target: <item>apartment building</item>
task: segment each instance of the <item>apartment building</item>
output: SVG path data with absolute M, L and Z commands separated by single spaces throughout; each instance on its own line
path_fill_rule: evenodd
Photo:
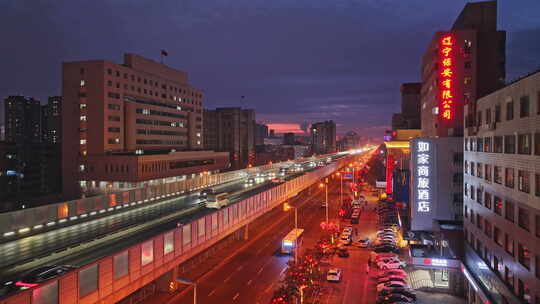
M 472 279 L 469 283 L 470 299 L 478 298 L 496 303 L 540 303 L 540 126 L 540 71 L 537 71 L 497 91 L 478 100 L 476 108 L 466 107 L 466 115 L 475 116 L 476 123 L 471 132 L 466 131 L 464 142 L 465 157 L 464 166 L 464 231 L 466 242 L 466 256 L 464 262 Z

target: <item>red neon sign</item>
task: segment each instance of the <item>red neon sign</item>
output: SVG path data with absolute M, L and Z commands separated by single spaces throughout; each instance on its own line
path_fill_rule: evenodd
M 448 120 L 453 119 L 453 105 L 454 101 L 453 90 L 453 80 L 454 66 L 453 62 L 454 40 L 451 35 L 446 34 L 442 36 L 439 44 L 440 58 L 439 88 L 440 100 L 439 113 L 443 119 Z

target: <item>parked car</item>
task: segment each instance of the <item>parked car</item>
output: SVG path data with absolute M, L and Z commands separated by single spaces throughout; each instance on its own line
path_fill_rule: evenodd
M 349 253 L 347 249 L 345 248 L 339 248 L 338 251 L 338 256 L 341 257 L 349 257 Z
M 389 294 L 391 295 L 377 297 L 376 303 L 385 303 L 383 304 L 392 303 L 413 303 L 416 301 L 415 300 L 406 296 L 402 294 Z
M 378 278 L 382 278 L 384 277 L 391 276 L 395 275 L 405 277 L 407 276 L 407 274 L 404 270 L 400 269 L 394 269 L 390 270 L 385 270 L 380 272 L 378 276 Z
M 339 244 L 344 245 L 350 245 L 352 241 L 352 236 L 350 235 L 342 234 L 340 237 Z
M 391 281 L 386 283 L 380 284 L 377 285 L 377 292 L 382 292 L 380 291 L 394 288 L 406 288 L 410 287 L 407 284 L 407 283 L 400 281 Z
M 379 268 L 384 270 L 387 269 L 405 268 L 406 267 L 406 263 L 403 261 L 389 260 L 391 261 L 385 262 L 383 261 L 378 263 L 377 265 Z
M 379 296 L 387 296 L 393 294 L 402 294 L 416 301 L 416 294 L 412 292 L 413 291 L 407 288 L 393 288 L 391 289 L 385 289 L 378 293 Z
M 341 269 L 337 268 L 330 268 L 327 273 L 327 278 L 326 276 L 327 281 L 332 282 L 338 282 L 340 281 L 342 276 L 342 272 Z
M 342 234 L 351 235 L 352 235 L 353 229 L 352 227 L 346 227 L 345 229 L 344 227 Z
M 371 242 L 370 243 L 370 239 L 366 237 L 367 238 L 360 239 L 359 242 L 359 247 L 364 248 L 365 248 L 369 247 Z
M 377 279 L 377 284 L 380 284 L 388 282 L 395 281 L 407 282 L 406 279 L 408 279 L 400 276 L 388 276 L 383 278 Z
M 377 245 L 373 250 L 377 253 L 389 253 L 393 252 L 395 253 L 399 253 L 399 249 L 397 246 L 387 245 Z

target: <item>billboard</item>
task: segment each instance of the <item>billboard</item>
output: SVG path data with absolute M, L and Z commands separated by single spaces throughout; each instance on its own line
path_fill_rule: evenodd
M 435 213 L 433 200 L 436 189 L 436 184 L 433 178 L 435 171 L 434 164 L 436 163 L 434 157 L 434 145 L 429 139 L 413 139 L 411 147 L 412 176 L 411 191 L 412 204 L 411 209 L 412 217 L 411 226 L 412 230 L 432 230 L 432 221 Z

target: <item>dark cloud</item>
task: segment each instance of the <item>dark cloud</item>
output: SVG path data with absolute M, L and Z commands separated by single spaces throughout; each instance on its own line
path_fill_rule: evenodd
M 65 1 L 7 0 L 0 3 L 0 23 L 2 70 L 0 77 L 0 95 L 21 94 L 43 98 L 60 93 L 61 61 L 107 59 L 120 62 L 124 52 L 132 52 L 158 60 L 160 48 L 170 52 L 165 63 L 188 72 L 192 85 L 205 90 L 205 106 L 241 106 L 255 108 L 259 119 L 279 123 L 297 123 L 327 119 L 338 121 L 340 133 L 350 130 L 380 135 L 390 122 L 391 114 L 399 109 L 399 85 L 403 82 L 419 81 L 420 59 L 434 32 L 449 28 L 467 1 L 383 0 L 270 0 L 165 0 Z M 539 2 L 534 0 L 518 1 L 503 0 L 499 5 L 500 27 L 508 31 L 508 78 L 525 73 L 539 64 Z

